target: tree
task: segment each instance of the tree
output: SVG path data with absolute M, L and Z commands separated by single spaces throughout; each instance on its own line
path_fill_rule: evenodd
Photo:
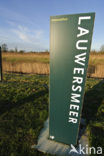
M 24 50 L 20 50 L 19 53 L 24 53 L 25 51 Z
M 100 51 L 104 52 L 104 44 L 103 44 L 100 49 Z
M 18 50 L 16 46 L 15 48 L 15 52 L 18 52 Z
M 1 45 L 1 48 L 3 52 L 7 52 L 8 50 L 7 43 L 6 45 L 5 43 Z

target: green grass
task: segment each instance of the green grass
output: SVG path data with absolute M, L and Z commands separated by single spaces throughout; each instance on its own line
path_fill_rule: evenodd
M 84 105 L 82 115 L 86 120 L 87 124 L 87 131 L 89 135 L 89 141 L 91 148 L 92 146 L 97 148 L 98 147 L 102 147 L 104 150 L 104 80 L 99 80 L 89 79 L 88 81 L 87 79 L 86 86 L 86 91 L 84 101 Z
M 4 80 L 0 85 L 0 134 L 0 156 L 35 156 L 39 155 L 40 156 L 44 156 L 42 155 L 48 156 L 48 154 L 44 154 L 39 152 L 34 149 L 31 148 L 31 145 L 33 145 L 37 143 L 37 138 L 43 126 L 43 124 L 46 119 L 48 115 L 48 91 L 45 87 L 48 83 L 48 77 L 46 76 L 22 75 L 7 74 L 4 76 Z
M 0 85 L 0 156 L 49 156 L 49 154 L 44 154 L 40 152 L 39 153 L 36 149 L 32 149 L 31 146 L 37 143 L 37 139 L 45 121 L 48 116 L 48 111 L 49 95 L 47 87 L 49 82 L 48 77 L 48 76 L 31 75 L 9 74 L 4 74 L 4 80 Z M 86 119 L 87 123 L 87 130 L 89 134 L 90 145 L 95 147 L 98 146 L 104 146 L 104 81 L 100 80 L 91 79 L 87 79 L 86 86 L 85 90 L 86 90 L 84 101 L 84 105 L 82 115 L 82 117 Z
M 3 61 L 9 62 L 12 63 L 20 63 L 24 62 L 25 63 L 30 62 L 28 63 L 34 62 L 45 63 L 49 63 L 49 59 L 48 58 L 44 58 L 40 57 L 41 58 L 37 57 L 26 57 L 22 56 L 24 57 L 20 57 L 16 56 L 18 57 L 3 57 Z
M 11 53 L 7 52 L 9 53 L 4 53 L 2 54 L 2 58 L 4 62 L 13 63 L 31 63 L 35 62 L 42 63 L 49 63 L 49 54 L 39 53 L 33 54 L 35 53 L 31 54 L 33 53 L 25 53 L 21 54 L 17 53 Z

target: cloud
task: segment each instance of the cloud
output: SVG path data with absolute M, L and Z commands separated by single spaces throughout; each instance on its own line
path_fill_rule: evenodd
M 12 30 L 19 38 L 20 39 L 25 42 L 31 43 L 29 42 L 31 42 L 28 37 L 29 36 L 25 34 L 25 33 L 15 29 L 13 30 Z
M 17 28 L 14 28 L 10 30 L 13 32 L 20 40 L 21 38 L 21 41 L 33 44 L 36 43 L 34 44 L 39 44 L 39 43 L 43 38 L 43 31 L 41 30 L 31 30 L 28 28 L 24 26 L 20 25 L 18 25 Z
M 1 5 L 0 8 L 1 25 L 0 26 L 0 36 L 2 36 L 1 39 L 0 44 L 5 43 L 7 44 L 9 48 L 13 49 L 16 47 L 18 47 L 18 49 L 25 49 L 26 51 L 30 49 L 31 50 L 37 50 L 48 49 L 48 41 L 45 30 L 41 23 L 37 18 L 34 18 L 34 16 L 32 16 L 24 14 L 24 12 L 16 10 L 17 9 L 11 9 L 7 6 L 6 5 L 4 6 Z M 44 31 L 42 30 L 44 29 Z

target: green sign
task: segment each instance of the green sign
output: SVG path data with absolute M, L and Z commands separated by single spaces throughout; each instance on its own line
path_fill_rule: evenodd
M 49 138 L 58 142 L 61 142 L 67 144 L 77 144 L 79 126 L 83 100 L 85 83 L 89 57 L 90 50 L 94 23 L 95 13 L 85 13 L 83 14 L 68 15 L 56 16 L 52 16 L 50 19 L 50 99 L 49 122 Z

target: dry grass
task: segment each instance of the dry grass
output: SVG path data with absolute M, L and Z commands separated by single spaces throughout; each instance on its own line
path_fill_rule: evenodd
M 95 77 L 104 78 L 104 53 L 92 53 L 90 54 L 89 65 L 88 72 L 88 76 L 93 77 Z
M 6 72 L 14 72 L 25 73 L 40 74 L 49 74 L 49 53 L 22 53 L 24 54 L 16 53 L 3 53 L 2 58 L 3 56 L 3 71 Z
M 89 64 L 97 66 L 95 65 L 104 65 L 104 53 L 94 53 L 96 54 L 91 53 L 90 55 Z
M 22 63 L 24 62 L 19 63 L 15 63 L 3 62 L 3 71 L 8 72 L 15 72 L 16 74 L 16 72 L 20 73 L 24 73 L 39 74 L 49 74 L 49 64 L 47 63 L 38 63 L 40 62 L 36 63 L 34 62 L 30 63 L 26 62 L 28 63 Z
M 49 74 L 49 53 L 17 53 L 12 53 L 8 52 L 10 53 L 3 53 L 3 71 L 6 72 L 15 72 L 24 73 L 41 74 Z M 97 77 L 104 78 L 104 53 L 91 53 L 90 55 L 88 71 L 87 75 L 90 77 Z
M 42 52 L 40 53 L 13 53 L 7 52 L 9 53 L 3 53 L 2 58 L 3 56 L 3 61 L 15 63 L 13 62 L 17 63 L 24 62 L 30 62 L 28 63 L 34 62 L 49 63 L 49 53 Z

